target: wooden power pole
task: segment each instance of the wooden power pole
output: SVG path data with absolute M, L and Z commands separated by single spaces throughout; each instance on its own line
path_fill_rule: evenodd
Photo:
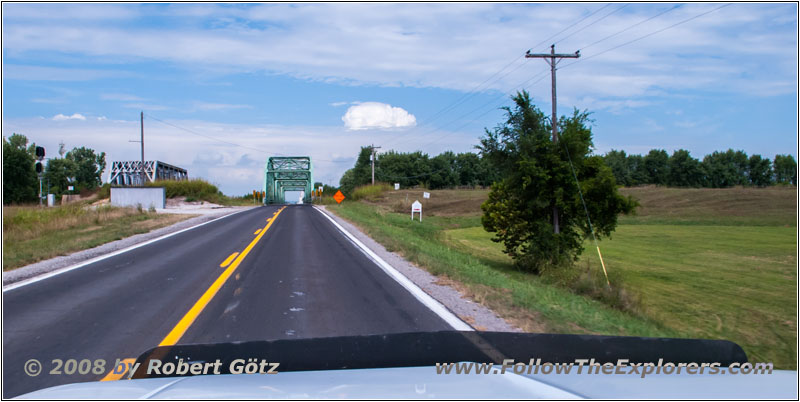
M 143 131 L 144 133 L 143 126 L 143 110 L 140 113 L 140 123 L 141 131 L 140 129 L 141 137 L 140 135 L 141 149 L 141 161 L 142 181 L 141 185 L 144 185 L 146 181 L 145 163 L 144 152 L 144 136 Z
M 533 54 L 528 51 L 525 56 L 527 58 L 542 58 L 551 66 L 551 82 L 552 104 L 552 115 L 551 119 L 552 131 L 552 141 L 557 142 L 558 133 L 557 128 L 557 110 L 556 87 L 556 66 L 559 61 L 564 58 L 577 58 L 581 56 L 578 50 L 573 54 L 556 54 L 554 48 L 554 44 L 552 44 L 550 53 Z M 555 204 L 553 207 L 553 219 L 554 233 L 560 233 L 558 214 L 558 209 Z
M 375 147 L 374 144 L 370 146 L 371 150 L 371 155 L 372 179 L 372 183 L 374 186 L 375 182 L 375 165 L 376 149 L 382 148 L 380 147 Z

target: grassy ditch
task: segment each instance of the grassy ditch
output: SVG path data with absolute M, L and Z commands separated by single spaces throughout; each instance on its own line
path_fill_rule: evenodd
M 616 296 L 597 295 L 594 284 L 603 278 L 595 248 L 589 243 L 577 266 L 575 280 L 568 285 L 514 270 L 510 260 L 480 225 L 480 205 L 486 198 L 487 190 L 433 190 L 431 199 L 422 199 L 422 190 L 388 191 L 381 197 L 327 208 L 354 223 L 378 241 L 466 292 L 514 323 L 530 331 L 729 339 L 741 345 L 752 361 L 772 362 L 779 368 L 796 369 L 797 276 L 795 210 L 795 188 L 682 189 L 643 187 L 621 190 L 633 196 L 643 204 L 636 216 L 622 217 L 615 235 L 600 244 Z M 410 203 L 418 199 L 423 202 L 424 222 L 410 222 Z
M 533 276 L 519 272 L 507 266 L 493 265 L 468 253 L 450 246 L 443 236 L 443 229 L 475 224 L 476 219 L 452 217 L 424 217 L 423 222 L 411 221 L 408 215 L 384 211 L 379 206 L 355 202 L 345 203 L 327 208 L 355 224 L 376 240 L 392 251 L 397 251 L 407 259 L 423 267 L 446 282 L 457 281 L 455 285 L 478 302 L 484 303 L 515 324 L 529 331 L 544 332 L 612 334 L 651 336 L 674 336 L 678 334 L 644 317 L 638 317 L 609 307 L 598 301 L 577 295 L 546 283 Z
M 108 206 L 90 207 L 85 201 L 49 208 L 41 208 L 37 206 L 3 206 L 3 270 L 6 271 L 46 259 L 94 247 L 109 242 L 169 225 L 193 216 L 191 215 L 156 214 L 142 209 L 112 207 Z

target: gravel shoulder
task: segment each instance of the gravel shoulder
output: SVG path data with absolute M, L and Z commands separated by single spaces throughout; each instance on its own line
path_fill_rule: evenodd
M 176 209 L 174 213 L 186 213 L 199 215 L 179 222 L 172 225 L 104 244 L 93 248 L 76 252 L 69 255 L 57 257 L 32 264 L 9 271 L 3 273 L 2 278 L 4 286 L 68 267 L 153 239 L 234 213 L 243 211 L 254 207 L 226 207 L 214 209 L 180 211 Z M 170 213 L 160 209 L 158 213 Z
M 434 276 L 425 270 L 407 261 L 397 254 L 387 250 L 380 244 L 362 232 L 354 225 L 329 211 L 323 206 L 316 206 L 333 219 L 379 256 L 427 293 L 474 328 L 487 331 L 516 332 L 523 332 L 522 330 L 511 325 L 501 318 L 488 308 L 470 300 L 453 287 L 443 284 Z

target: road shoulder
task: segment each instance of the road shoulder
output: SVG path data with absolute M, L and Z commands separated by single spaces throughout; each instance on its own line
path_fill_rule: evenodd
M 445 284 L 440 283 L 439 279 L 423 269 L 407 261 L 397 254 L 389 251 L 380 244 L 365 234 L 354 225 L 348 221 L 327 210 L 324 206 L 316 206 L 320 210 L 332 218 L 376 254 L 424 291 L 459 317 L 476 329 L 485 331 L 522 332 L 519 328 L 514 327 L 498 316 L 488 308 L 470 300 L 452 287 Z

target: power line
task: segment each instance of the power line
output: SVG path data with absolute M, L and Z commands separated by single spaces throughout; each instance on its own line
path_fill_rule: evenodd
M 557 44 L 565 40 L 586 29 L 603 20 L 611 15 L 616 13 L 627 7 L 630 4 L 625 4 L 620 7 L 606 14 L 600 18 L 585 26 L 580 29 L 573 32 L 567 36 L 560 39 L 553 44 Z
M 686 19 L 653 32 L 647 34 L 642 36 L 605 50 L 601 52 L 584 58 L 583 61 L 594 58 L 606 53 L 636 42 L 667 30 L 677 26 L 693 20 L 731 5 L 731 3 L 728 3 L 721 6 Z M 572 63 L 567 64 L 561 67 L 562 69 L 580 62 L 580 60 Z
M 435 113 L 430 117 L 424 121 L 423 125 L 429 125 L 450 110 L 463 103 L 479 93 L 478 89 L 483 87 L 486 83 L 495 83 L 522 67 L 526 63 L 522 63 L 512 70 L 493 80 L 494 77 L 501 73 L 516 62 L 521 57 L 517 57 L 498 71 L 468 92 L 449 105 Z M 531 48 L 535 48 L 566 31 L 572 28 L 611 5 L 611 2 L 581 18 L 561 30 L 538 43 Z M 626 4 L 577 31 L 570 34 L 570 36 L 594 24 L 627 6 Z M 391 146 L 397 146 L 408 141 L 396 142 L 401 138 L 406 136 L 410 133 L 406 133 L 396 137 L 384 145 Z
M 288 155 L 256 148 L 225 140 L 215 137 L 200 133 L 196 131 L 183 127 L 176 125 L 155 117 L 148 113 L 147 117 L 154 120 L 177 129 L 185 131 L 194 135 L 202 137 L 223 143 L 239 147 L 256 151 L 270 155 L 281 156 L 292 156 Z M 335 162 L 330 160 L 313 158 L 314 160 L 326 162 Z
M 667 13 L 679 8 L 684 4 L 680 4 L 666 10 L 662 11 L 655 15 L 632 25 L 625 28 L 617 32 L 607 36 L 592 43 L 588 45 L 581 47 L 580 50 L 584 50 L 588 48 L 604 41 L 610 38 L 627 31 L 633 28 Z
M 496 110 L 505 104 L 506 100 L 495 105 L 474 118 L 457 127 L 448 133 L 435 139 L 434 140 L 423 145 L 422 147 L 426 147 L 434 144 L 454 134 L 459 130 L 465 127 L 469 124 L 491 112 Z M 528 85 L 533 85 L 539 82 L 546 77 L 546 70 L 540 74 L 536 75 L 520 84 L 515 87 L 515 91 L 522 89 Z M 466 114 L 471 114 L 483 108 L 487 104 L 485 104 L 480 107 Z M 500 97 L 504 97 L 510 94 L 505 93 Z M 530 82 L 535 79 L 536 81 Z M 499 99 L 498 97 L 493 100 Z M 467 116 L 465 115 L 461 117 Z
M 555 34 L 554 34 L 538 43 L 530 48 L 533 49 L 537 48 L 546 43 L 551 39 L 557 36 L 587 19 L 598 12 L 612 5 L 609 3 L 604 6 L 594 11 L 588 15 L 580 19 L 562 30 Z
M 437 127 L 422 134 L 423 137 L 441 130 L 446 126 L 461 120 L 466 117 L 480 110 L 482 110 L 488 105 L 496 102 L 496 101 L 509 95 L 507 92 L 493 98 L 476 108 L 452 120 L 447 123 Z M 523 87 L 533 80 L 540 76 L 535 74 L 533 77 L 514 87 L 518 90 L 521 87 Z M 478 116 L 479 118 L 497 108 L 493 108 Z M 396 146 L 407 143 L 408 140 L 393 144 Z M 460 129 L 466 125 L 466 123 L 456 129 Z M 451 132 L 443 137 L 446 137 L 454 133 Z M 423 145 L 424 147 L 433 143 L 433 142 Z
M 472 93 L 468 93 L 462 96 L 460 100 L 439 111 L 441 112 L 447 109 L 451 109 L 458 105 L 462 104 L 479 93 L 479 92 L 473 90 Z M 524 61 L 515 68 L 511 70 L 499 77 L 493 80 L 492 83 L 495 83 L 516 71 L 526 64 Z M 398 140 L 410 134 L 410 132 L 403 134 L 395 137 L 385 145 L 399 145 Z M 424 122 L 424 125 L 432 125 L 431 123 L 436 119 L 434 117 Z M 510 66 L 514 62 L 520 58 L 518 58 L 505 67 Z M 484 83 L 488 82 L 490 80 L 486 80 Z M 493 76 L 498 74 L 496 72 Z M 438 115 L 443 116 L 444 114 Z

